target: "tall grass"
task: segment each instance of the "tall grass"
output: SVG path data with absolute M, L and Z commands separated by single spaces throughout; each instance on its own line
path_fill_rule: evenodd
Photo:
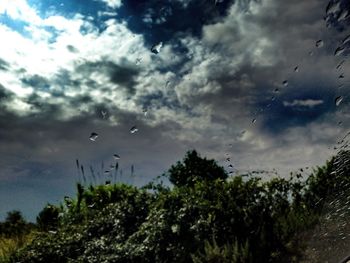
M 30 233 L 22 235 L 10 237 L 0 236 L 0 263 L 6 263 L 10 262 L 10 257 L 20 249 L 22 248 L 31 242 L 34 238 L 36 234 L 34 231 L 30 232 Z

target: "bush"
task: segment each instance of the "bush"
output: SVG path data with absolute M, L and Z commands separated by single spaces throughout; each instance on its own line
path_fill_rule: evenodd
M 188 152 L 183 162 L 171 167 L 168 173 L 170 180 L 175 183 L 175 187 L 171 189 L 162 186 L 152 187 L 152 192 L 145 188 L 140 189 L 122 184 L 84 187 L 79 184 L 77 198 L 67 198 L 61 208 L 46 207 L 38 217 L 43 231 L 31 244 L 12 257 L 13 262 L 102 262 L 125 263 L 142 262 L 146 263 L 163 262 L 195 263 L 206 262 L 290 262 L 299 256 L 302 246 L 299 235 L 316 224 L 320 215 L 320 207 L 315 203 L 330 189 L 340 189 L 339 180 L 348 180 L 345 173 L 339 173 L 334 181 L 333 174 L 333 162 L 329 162 L 326 166 L 319 169 L 305 181 L 277 178 L 264 182 L 258 178 L 243 179 L 240 175 L 227 180 L 227 174 L 214 161 L 201 158 L 195 151 Z M 62 215 L 56 222 L 58 209 Z M 58 230 L 52 231 L 53 225 Z

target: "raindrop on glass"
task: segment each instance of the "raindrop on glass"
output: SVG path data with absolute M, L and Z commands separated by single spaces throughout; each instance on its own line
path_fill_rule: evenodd
M 349 35 L 343 39 L 342 44 L 345 44 L 350 41 L 350 35 Z
M 115 160 L 119 160 L 121 158 L 118 154 L 114 154 L 113 156 Z
M 336 67 L 336 69 L 341 69 L 343 64 L 345 63 L 345 60 L 342 60 Z
M 339 75 L 339 79 L 340 79 L 344 78 L 344 74 L 340 74 L 342 75 Z
M 279 91 L 279 88 L 277 88 L 273 91 L 276 93 L 280 92 Z
M 105 119 L 107 115 L 107 111 L 103 111 L 102 109 L 101 114 L 103 119 Z
M 340 21 L 347 19 L 349 16 L 349 11 L 345 9 L 343 9 L 341 13 L 340 12 L 339 16 L 337 20 Z
M 254 118 L 252 121 L 252 123 L 256 123 L 256 119 Z
M 323 47 L 324 43 L 323 40 L 318 40 L 317 42 L 316 40 L 316 45 L 315 43 L 316 47 L 321 48 L 319 47 Z
M 92 132 L 89 138 L 91 141 L 96 141 L 97 137 L 98 139 L 98 134 L 94 132 Z
M 331 13 L 335 13 L 339 11 L 340 9 L 340 2 L 330 1 L 328 5 L 327 4 L 326 13 L 328 15 L 330 15 Z
M 297 65 L 294 69 L 294 72 L 299 72 L 299 67 Z
M 334 56 L 338 56 L 342 54 L 345 50 L 345 47 L 341 46 L 339 47 L 335 50 Z
M 135 126 L 134 126 L 130 129 L 130 133 L 133 134 L 137 132 L 138 130 L 139 129 Z
M 285 86 L 288 86 L 288 82 L 289 81 L 285 80 L 281 83 Z
M 343 97 L 341 96 L 337 96 L 339 97 L 336 97 L 335 101 L 335 105 L 338 106 L 340 105 L 343 99 Z
M 142 59 L 141 58 L 137 58 L 135 62 L 136 65 L 139 65 L 141 63 Z
M 146 117 L 148 113 L 148 109 L 147 108 L 143 108 L 142 113 L 143 111 L 144 116 Z
M 161 43 L 160 41 L 159 43 L 152 46 L 151 51 L 152 53 L 157 54 L 159 53 L 163 45 L 162 41 Z

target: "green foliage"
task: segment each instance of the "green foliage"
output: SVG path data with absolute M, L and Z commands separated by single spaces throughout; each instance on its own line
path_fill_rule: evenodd
M 201 158 L 198 153 L 194 150 L 188 151 L 185 157 L 182 162 L 177 162 L 177 164 L 172 166 L 171 167 L 168 172 L 170 182 L 177 186 L 192 186 L 196 181 L 203 180 L 212 181 L 216 179 L 226 179 L 227 175 L 223 168 L 217 165 L 214 160 L 208 160 L 205 158 Z
M 249 242 L 245 242 L 244 245 L 240 245 L 236 240 L 233 244 L 227 244 L 221 247 L 218 246 L 215 240 L 213 240 L 212 245 L 207 239 L 204 243 L 204 253 L 199 252 L 195 255 L 192 256 L 193 263 L 248 263 L 252 262 L 251 253 L 250 255 L 248 243 Z
M 33 224 L 26 222 L 22 215 L 20 211 L 13 210 L 7 213 L 6 218 L 4 222 L 0 222 L 0 262 L 11 262 L 10 259 L 13 254 L 31 241 L 34 235 L 35 229 Z
M 325 167 L 318 168 L 307 180 L 275 178 L 265 182 L 256 177 L 248 179 L 238 176 L 226 180 L 228 175 L 213 161 L 202 158 L 193 150 L 187 154 L 183 162 L 171 167 L 168 173 L 170 181 L 177 186 L 171 189 L 161 184 L 152 183 L 142 189 L 122 184 L 94 186 L 87 188 L 77 185 L 77 198 L 67 198 L 60 208 L 51 207 L 44 209 L 39 216 L 49 231 L 44 231 L 28 246 L 11 257 L 13 262 L 100 262 L 127 263 L 142 262 L 146 263 L 163 262 L 195 263 L 206 262 L 257 263 L 268 262 L 296 262 L 303 246 L 299 238 L 300 234 L 316 225 L 320 214 L 319 200 L 332 189 L 339 189 L 339 180 L 343 180 L 345 173 L 339 173 L 334 181 L 333 162 L 329 162 Z M 52 224 L 57 228 L 53 231 Z M 56 217 L 58 211 L 60 216 Z

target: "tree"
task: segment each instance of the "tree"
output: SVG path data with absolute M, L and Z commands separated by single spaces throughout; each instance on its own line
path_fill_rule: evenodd
M 20 236 L 27 232 L 27 224 L 22 215 L 20 211 L 15 210 L 7 213 L 7 216 L 4 223 L 3 224 L 2 229 L 3 227 L 3 233 L 7 236 Z
M 193 186 L 195 182 L 199 180 L 206 181 L 212 181 L 217 179 L 221 179 L 225 180 L 228 176 L 224 169 L 217 164 L 214 160 L 210 160 L 203 158 L 194 150 L 188 151 L 185 157 L 182 162 L 177 162 L 177 164 L 172 166 L 168 171 L 169 180 L 176 186 Z
M 56 207 L 52 205 L 48 204 L 47 206 L 43 208 L 43 209 L 39 214 L 36 219 L 38 227 L 42 230 L 45 231 L 47 231 L 51 229 L 56 229 L 58 225 L 59 219 L 59 208 Z

